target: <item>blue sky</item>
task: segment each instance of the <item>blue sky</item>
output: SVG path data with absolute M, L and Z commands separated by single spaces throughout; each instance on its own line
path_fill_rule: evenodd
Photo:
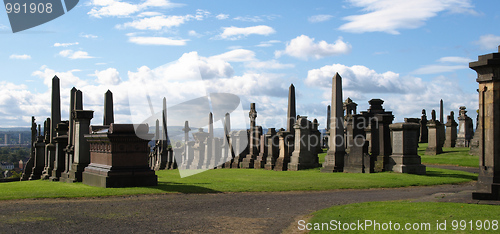
M 115 123 L 135 122 L 147 117 L 149 109 L 144 95 L 150 95 L 156 112 L 160 110 L 161 99 L 166 96 L 169 107 L 214 92 L 225 92 L 238 95 L 246 117 L 250 102 L 257 102 L 257 123 L 266 127 L 285 127 L 286 108 L 288 87 L 293 82 L 297 93 L 297 114 L 319 119 L 321 129 L 325 127 L 326 109 L 331 97 L 331 78 L 337 71 L 343 77 L 344 99 L 349 97 L 359 104 L 358 111 L 367 110 L 370 98 L 385 99 L 384 108 L 394 113 L 397 123 L 408 117 L 420 117 L 422 109 L 438 111 L 439 100 L 443 98 L 446 115 L 453 110 L 458 117 L 458 107 L 464 105 L 473 119 L 478 105 L 476 73 L 468 67 L 468 62 L 477 60 L 478 55 L 495 52 L 500 44 L 498 1 L 438 0 L 405 1 L 393 0 L 293 1 L 180 1 L 154 0 L 132 1 L 116 0 L 83 0 L 72 10 L 60 17 L 40 26 L 17 33 L 12 33 L 6 12 L 2 10 L 0 14 L 0 60 L 2 75 L 0 83 L 0 127 L 29 126 L 32 114 L 40 122 L 50 115 L 50 80 L 55 74 L 61 79 L 62 117 L 67 120 L 70 88 L 74 86 L 83 92 L 85 109 L 95 110 L 94 124 L 101 124 L 104 92 L 109 89 L 115 94 Z

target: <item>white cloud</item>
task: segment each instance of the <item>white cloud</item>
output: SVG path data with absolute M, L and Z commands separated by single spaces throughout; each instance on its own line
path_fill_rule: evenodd
M 464 69 L 468 69 L 468 66 L 466 65 L 426 65 L 412 72 L 412 74 L 434 74 L 441 73 L 452 72 L 456 70 Z
M 229 18 L 229 15 L 227 14 L 219 14 L 215 17 L 219 20 L 223 20 Z
M 91 39 L 95 39 L 99 37 L 98 36 L 90 34 L 86 34 L 82 33 L 78 36 L 85 38 Z
M 210 57 L 210 58 L 219 59 L 229 62 L 239 62 L 250 61 L 255 60 L 255 53 L 252 51 L 244 49 L 236 49 L 231 51 L 222 54 Z
M 87 13 L 91 16 L 96 18 L 109 17 L 127 17 L 142 10 L 144 10 L 152 7 L 171 8 L 176 7 L 183 6 L 183 4 L 172 3 L 167 0 L 146 0 L 140 4 L 136 4 L 120 1 L 122 0 L 91 0 L 90 5 L 94 7 Z
M 268 20 L 272 20 L 280 16 L 277 15 L 263 15 L 259 16 L 238 16 L 232 19 L 245 22 L 254 22 L 254 23 L 258 22 L 262 22 L 267 19 Z
M 59 54 L 60 56 L 65 57 L 72 59 L 84 59 L 95 58 L 92 56 L 88 55 L 88 53 L 84 51 L 80 51 L 66 50 L 62 50 L 64 51 L 60 51 Z
M 472 61 L 471 59 L 463 57 L 451 56 L 447 57 L 443 57 L 437 60 L 437 62 L 444 63 L 446 64 L 440 64 L 426 65 L 412 72 L 412 74 L 433 74 L 451 72 L 462 69 L 468 69 L 468 63 Z M 454 65 L 449 65 L 451 63 Z M 462 64 L 460 65 L 455 65 L 457 64 Z
M 472 61 L 471 59 L 464 57 L 451 56 L 447 57 L 443 57 L 437 60 L 438 62 L 447 63 L 445 62 L 456 63 L 460 63 L 467 64 Z
M 74 45 L 78 45 L 80 43 L 76 42 L 73 42 L 75 43 L 56 43 L 55 42 L 54 47 L 66 47 Z
M 324 57 L 349 53 L 351 49 L 351 45 L 343 41 L 342 38 L 337 39 L 334 44 L 329 44 L 325 41 L 320 41 L 316 44 L 314 38 L 310 38 L 305 35 L 301 35 L 291 40 L 286 46 L 285 51 L 276 51 L 275 54 L 277 58 L 284 54 L 294 57 L 306 60 L 311 57 L 317 59 L 323 58 Z
M 271 60 L 267 61 L 251 61 L 244 65 L 249 68 L 262 69 L 282 69 L 293 68 L 296 66 L 293 64 L 282 64 L 275 60 Z
M 277 40 L 271 40 L 267 41 L 259 42 L 261 43 L 255 46 L 258 47 L 268 47 L 272 46 L 272 45 L 277 43 L 281 43 L 281 41 Z
M 315 15 L 308 18 L 309 23 L 310 22 L 313 23 L 322 22 L 330 20 L 333 16 L 331 15 Z
M 131 37 L 130 36 L 129 41 L 130 42 L 141 45 L 160 45 L 177 46 L 181 46 L 186 45 L 186 41 L 189 41 L 186 39 L 175 39 L 163 37 Z
M 114 68 L 108 68 L 108 69 L 101 71 L 95 71 L 95 76 L 97 76 L 97 82 L 103 85 L 118 85 L 121 81 L 121 77 L 120 79 L 119 72 Z
M 498 36 L 491 34 L 486 34 L 488 35 L 484 35 L 480 36 L 479 40 L 474 42 L 475 44 L 479 45 L 482 50 L 496 50 L 500 44 L 500 36 Z
M 184 23 L 190 19 L 195 18 L 191 15 L 181 16 L 166 16 L 162 15 L 160 16 L 156 16 L 148 18 L 144 18 L 130 22 L 127 22 L 121 25 L 115 26 L 120 29 L 131 28 L 142 30 L 161 30 L 165 28 L 177 27 Z
M 375 71 L 364 66 L 356 65 L 350 67 L 340 64 L 334 64 L 321 67 L 322 68 L 309 70 L 305 83 L 310 86 L 317 87 L 331 87 L 331 81 L 333 76 L 338 72 L 342 78 L 343 85 L 343 89 L 350 91 L 354 91 L 364 93 L 402 93 L 406 92 L 410 89 L 417 89 L 422 86 L 422 82 L 420 78 L 409 79 L 402 79 L 398 74 L 391 71 L 388 71 L 384 73 L 378 73 Z
M 190 30 L 188 33 L 189 36 L 197 37 L 201 37 L 204 36 L 198 33 L 194 30 Z
M 448 11 L 452 13 L 475 13 L 473 6 L 469 0 L 427 0 L 411 1 L 389 0 L 348 0 L 355 7 L 360 7 L 365 14 L 347 16 L 342 19 L 350 22 L 340 26 L 339 30 L 356 33 L 373 32 L 384 32 L 392 34 L 399 34 L 399 29 L 414 29 L 423 26 L 428 19 L 436 16 L 439 12 Z
M 242 38 L 253 34 L 258 35 L 262 35 L 267 36 L 276 32 L 273 28 L 265 25 L 257 25 L 259 26 L 254 26 L 241 28 L 233 26 L 229 27 L 225 27 L 223 28 L 223 32 L 219 37 L 223 39 L 237 40 Z
M 8 27 L 2 24 L 0 24 L 0 29 L 7 29 Z
M 149 17 L 163 15 L 159 12 L 151 12 L 147 11 L 149 12 L 143 12 L 137 15 L 137 17 Z
M 19 55 L 17 54 L 13 54 L 9 56 L 10 59 L 14 59 L 25 60 L 31 59 L 31 56 L 26 54 Z

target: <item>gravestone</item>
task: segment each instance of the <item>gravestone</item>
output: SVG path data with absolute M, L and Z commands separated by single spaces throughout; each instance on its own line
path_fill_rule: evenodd
M 444 120 L 443 107 L 443 101 L 441 98 L 440 103 L 440 121 L 439 119 L 440 125 L 438 126 L 439 136 L 439 143 L 442 148 L 443 148 L 446 137 L 445 124 Z
M 85 139 L 89 142 L 91 159 L 90 164 L 84 169 L 82 183 L 92 186 L 103 187 L 130 187 L 153 186 L 157 186 L 157 177 L 153 171 L 148 167 L 148 157 L 149 147 L 147 138 L 151 139 L 154 135 L 148 134 L 149 128 L 147 124 L 138 125 L 134 130 L 134 124 L 117 124 L 111 123 L 109 129 L 106 131 L 93 132 L 90 134 L 85 135 Z M 139 138 L 137 134 L 141 134 Z
M 185 121 L 185 125 L 183 129 L 182 130 L 184 133 L 184 147 L 183 156 L 179 166 L 182 169 L 187 169 L 187 168 L 189 165 L 190 160 L 192 160 L 192 151 L 188 143 L 189 142 L 189 131 L 191 131 L 191 129 L 189 126 L 189 122 L 187 121 Z
M 317 158 L 317 146 L 319 143 L 318 139 L 316 140 L 316 144 L 311 144 L 311 139 L 317 136 L 313 134 L 313 126 L 311 122 L 307 120 L 307 116 L 300 116 L 295 124 L 294 123 L 295 135 L 294 150 L 290 158 L 290 162 L 287 167 L 287 170 L 292 171 L 314 168 L 318 167 Z
M 35 180 L 40 179 L 42 174 L 45 163 L 45 143 L 44 139 L 45 139 L 44 135 L 40 135 L 41 133 L 40 124 L 38 128 L 38 133 L 39 133 L 34 143 L 34 162 L 33 167 L 31 171 L 31 175 L 29 176 L 29 180 Z M 47 129 L 46 127 L 44 130 L 44 134 L 46 133 Z M 48 126 L 47 125 L 45 120 L 44 126 Z
M 266 132 L 267 146 L 267 154 L 265 168 L 267 170 L 271 170 L 274 168 L 276 161 L 279 156 L 279 137 L 276 132 L 274 128 L 269 128 L 267 134 Z
M 260 169 L 265 167 L 267 155 L 267 151 L 268 151 L 266 134 L 262 134 L 260 137 L 260 150 L 259 154 L 255 160 L 254 163 L 254 168 L 256 169 Z
M 340 75 L 337 72 L 332 79 L 332 98 L 331 102 L 332 108 L 332 113 L 330 130 L 329 139 L 329 148 L 325 157 L 325 161 L 322 168 L 321 167 L 321 172 L 342 172 L 344 164 L 345 146 L 343 119 L 342 87 L 342 83 Z M 281 141 L 280 146 L 281 148 Z
M 415 123 L 419 124 L 419 128 L 420 126 L 420 119 L 416 118 L 404 118 L 404 122 L 407 123 Z M 417 143 L 419 142 L 420 136 L 420 127 L 418 132 L 417 130 Z
M 457 135 L 457 127 L 458 125 L 454 119 L 454 113 L 452 110 L 449 116 L 447 116 L 446 131 L 446 136 L 445 140 L 444 147 L 455 147 L 456 143 Z
M 420 137 L 419 142 L 422 143 L 428 143 L 428 135 L 427 118 L 425 109 L 422 109 L 422 115 L 420 121 Z
M 69 172 L 72 162 L 73 164 L 74 153 L 75 123 L 73 119 L 72 113 L 76 108 L 76 106 L 77 90 L 74 86 L 70 91 L 70 104 L 69 108 L 68 135 L 68 143 L 65 149 L 64 148 L 65 154 L 65 160 L 64 170 L 61 174 L 60 178 L 59 179 L 60 181 L 65 182 L 69 179 Z M 81 94 L 81 90 L 80 93 L 80 101 L 82 101 Z
M 395 118 L 391 111 L 386 111 L 381 105 L 385 102 L 381 99 L 372 99 L 369 101 L 370 107 L 367 111 L 360 112 L 364 120 L 360 121 L 358 125 L 365 126 L 365 130 L 366 138 L 369 142 L 369 152 L 374 160 L 374 172 L 380 172 L 385 171 L 392 151 L 391 144 L 391 135 L 389 126 Z
M 83 177 L 81 176 L 86 166 L 87 167 L 91 160 L 90 157 L 90 147 L 89 142 L 85 139 L 85 135 L 90 133 L 90 122 L 93 117 L 93 111 L 89 110 L 77 110 L 72 111 L 72 118 L 75 122 L 74 133 L 74 149 L 73 160 L 68 171 L 68 179 L 65 181 L 70 183 L 75 182 L 82 182 Z
M 66 148 L 68 141 L 68 134 L 67 136 L 69 122 L 67 121 L 62 121 L 57 125 L 56 130 L 56 136 L 54 140 L 54 141 L 56 147 L 56 151 L 53 170 L 52 169 L 52 174 L 49 178 L 50 181 L 59 181 L 60 176 L 61 178 L 61 173 L 64 171 L 65 167 L 65 154 L 64 149 Z
M 426 167 L 421 164 L 421 159 L 417 152 L 418 146 L 418 140 L 417 133 L 420 127 L 418 123 L 397 123 L 389 125 L 392 132 L 392 149 L 393 153 L 390 157 L 390 162 L 387 169 L 394 172 L 424 175 L 426 174 Z
M 473 122 L 471 118 L 465 113 L 467 113 L 466 108 L 465 106 L 461 106 L 460 108 L 458 120 L 459 120 L 459 129 L 457 135 L 456 147 L 469 147 L 469 143 L 472 137 L 473 133 Z
M 428 146 L 426 149 L 426 155 L 435 155 L 440 154 L 444 151 L 442 151 L 442 146 L 440 143 L 440 139 L 441 139 L 440 135 L 441 133 L 440 129 L 442 124 L 441 124 L 439 120 L 436 120 L 436 115 L 435 110 L 432 110 L 431 114 L 432 118 L 429 122 L 428 120 L 427 126 L 429 130 L 428 139 Z
M 209 133 L 203 131 L 203 128 L 199 128 L 197 132 L 192 134 L 195 140 L 195 143 L 193 147 L 194 153 L 194 157 L 192 162 L 190 165 L 189 169 L 207 169 L 205 164 L 204 166 L 206 153 L 205 152 L 205 143 L 206 139 L 209 135 Z
M 249 136 L 249 132 L 246 130 L 240 130 L 234 132 L 231 138 L 234 151 L 235 156 L 233 160 L 233 162 L 230 168 L 239 168 L 240 164 L 244 157 L 248 154 L 249 150 L 249 144 L 245 143 L 248 142 Z
M 350 153 L 345 155 L 344 163 L 345 161 L 344 169 L 344 173 L 373 173 L 373 163 L 374 161 L 368 152 L 368 148 L 369 142 L 365 140 L 363 136 L 359 135 L 353 139 L 353 145 L 351 148 Z
M 249 168 L 253 168 L 254 166 L 254 161 L 258 153 L 257 148 L 258 150 L 257 144 L 258 146 L 259 138 L 259 131 L 257 127 L 256 126 L 256 122 L 257 112 L 255 108 L 255 103 L 251 103 L 250 105 L 251 105 L 249 113 L 250 123 L 249 144 L 250 142 L 249 148 L 249 152 L 242 161 L 239 167 L 248 169 Z
M 35 122 L 35 118 L 36 117 L 32 116 L 31 127 L 31 132 L 30 157 L 23 169 L 23 172 L 20 180 L 23 181 L 28 180 L 31 174 L 32 174 L 32 170 L 34 166 L 35 156 L 35 144 L 37 136 L 37 126 Z
M 280 129 L 280 130 L 277 134 L 279 138 L 279 156 L 276 160 L 273 170 L 278 171 L 286 171 L 288 166 L 288 164 L 290 161 L 290 156 L 288 144 L 288 139 L 291 134 L 291 133 L 284 130 L 285 129 Z
M 478 180 L 476 184 L 476 191 L 472 195 L 472 199 L 487 200 L 500 200 L 500 124 L 498 124 L 500 120 L 500 67 L 500 45 L 497 53 L 493 53 L 479 56 L 478 61 L 469 63 L 469 67 L 477 72 L 478 75 L 476 80 L 479 84 L 479 124 L 477 132 L 480 132 L 479 143 L 479 173 Z
M 354 145 L 353 144 L 353 120 L 352 116 L 356 114 L 356 110 L 357 104 L 353 102 L 350 98 L 347 98 L 343 104 L 343 109 L 345 113 L 344 120 L 344 124 L 345 128 L 344 130 L 345 148 L 345 152 L 348 154 L 350 150 L 350 146 Z

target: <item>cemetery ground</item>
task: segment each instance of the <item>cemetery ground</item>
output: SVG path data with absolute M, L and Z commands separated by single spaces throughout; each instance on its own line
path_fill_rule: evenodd
M 421 160 L 422 164 L 431 165 L 445 165 L 465 167 L 470 167 L 479 168 L 479 160 L 478 156 L 472 155 L 469 154 L 469 147 L 455 147 L 451 148 L 443 147 L 443 153 L 436 155 L 426 155 L 425 153 L 428 143 L 419 143 L 418 151 L 418 155 L 421 156 Z

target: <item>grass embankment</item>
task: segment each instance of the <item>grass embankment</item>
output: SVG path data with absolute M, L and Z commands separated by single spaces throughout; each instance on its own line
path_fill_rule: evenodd
M 313 217 L 307 221 L 312 224 L 308 226 L 314 229 L 314 223 L 318 223 L 321 227 L 321 223 L 329 223 L 323 227 L 333 228 L 337 227 L 337 232 L 340 227 L 343 232 L 354 233 L 407 232 L 421 233 L 424 229 L 428 233 L 445 233 L 449 232 L 470 233 L 482 233 L 488 230 L 491 232 L 496 232 L 500 229 L 499 225 L 500 210 L 498 206 L 471 204 L 453 203 L 417 202 L 403 201 L 389 201 L 387 202 L 372 202 L 352 204 L 332 207 L 312 213 Z M 357 223 L 351 227 L 358 229 L 358 219 L 361 224 L 370 224 L 370 219 L 373 224 L 364 230 L 346 230 L 341 226 L 345 223 Z M 393 231 L 381 229 L 388 226 L 391 221 Z M 340 226 L 334 221 L 333 225 L 329 225 L 332 219 L 341 222 Z M 325 228 L 324 231 L 316 231 L 312 230 L 311 233 L 320 233 L 327 232 Z M 380 229 L 375 228 L 375 222 L 379 223 Z M 407 226 L 412 229 L 417 228 L 419 230 L 406 230 Z M 400 231 L 395 231 L 397 227 L 399 223 Z M 437 223 L 441 223 L 440 229 L 437 228 Z M 297 228 L 304 227 L 296 223 Z M 442 225 L 446 220 L 446 225 Z M 441 230 L 446 227 L 445 231 Z
M 469 148 L 451 148 L 443 147 L 443 153 L 436 155 L 426 155 L 425 153 L 428 143 L 419 143 L 418 153 L 421 157 L 422 164 L 448 165 L 470 167 L 479 167 L 479 158 L 473 155 L 469 155 Z

